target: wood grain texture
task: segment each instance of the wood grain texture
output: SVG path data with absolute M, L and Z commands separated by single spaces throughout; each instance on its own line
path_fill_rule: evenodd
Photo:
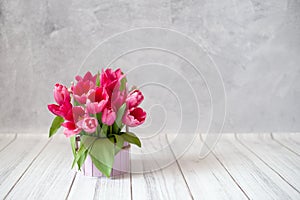
M 200 155 L 201 147 L 205 148 L 205 147 L 199 137 L 196 137 L 194 142 L 188 151 L 178 161 L 188 185 L 194 198 L 197 199 L 248 199 L 245 195 L 240 189 L 227 172 L 218 161 L 212 153 L 204 159 L 199 159 Z
M 300 133 L 272 133 L 271 135 L 273 139 L 282 145 L 286 147 L 286 148 L 300 156 Z
M 185 139 L 194 141 L 193 145 L 176 162 L 175 151 L 186 149 L 170 145 L 165 134 L 142 140 L 143 148 L 131 147 L 131 157 L 132 173 L 112 179 L 87 177 L 71 169 L 73 157 L 68 139 L 61 135 L 57 135 L 50 141 L 46 135 L 21 134 L 16 137 L 4 134 L 0 138 L 0 158 L 1 162 L 0 169 L 0 199 L 55 199 L 146 199 L 259 199 L 300 199 L 300 195 L 298 191 L 300 180 L 300 157 L 297 153 L 300 135 L 296 134 L 277 135 L 263 134 L 223 134 L 212 154 L 204 159 L 199 159 L 200 148 L 202 141 L 197 137 L 195 141 L 187 135 L 175 144 L 179 144 Z
M 260 133 L 262 134 L 240 134 L 237 136 L 238 140 L 248 148 L 261 159 L 265 163 L 276 172 L 285 180 L 295 188 L 299 193 L 300 189 L 300 175 L 299 177 L 300 169 L 300 161 L 299 156 L 290 151 L 272 139 L 270 134 L 266 134 Z
M 73 158 L 69 141 L 65 136 L 61 135 L 56 135 L 49 144 L 41 153 L 38 158 L 34 161 L 30 167 L 26 172 L 21 178 L 12 190 L 7 197 L 7 199 L 64 199 L 68 193 L 68 192 L 73 180 L 75 171 L 71 169 L 71 165 Z M 29 149 L 35 146 L 34 144 L 32 145 L 27 145 L 28 150 Z M 47 141 L 49 139 L 43 139 L 43 141 Z
M 255 155 L 245 147 L 236 140 L 234 134 L 223 134 L 221 138 L 215 148 L 214 152 L 217 157 L 231 175 L 244 191 L 250 199 L 300 199 L 300 194 L 295 190 L 287 183 L 275 172 Z
M 1 134 L 0 141 L 0 153 L 3 150 L 14 141 L 15 141 L 15 140 L 17 136 L 17 134 Z
M 75 179 L 72 187 L 68 196 L 68 199 L 76 200 L 89 199 L 93 199 L 97 182 L 97 178 L 95 177 L 88 177 L 83 175 L 82 173 L 78 172 Z
M 177 164 L 172 152 L 164 135 L 162 135 L 155 138 L 151 138 L 147 140 L 142 141 L 144 146 L 140 149 L 136 148 L 133 148 L 133 152 L 131 154 L 131 164 L 133 172 L 132 173 L 132 199 L 142 200 L 143 199 L 155 200 L 162 199 L 191 199 L 190 192 L 185 182 L 181 172 Z M 140 153 L 144 156 L 139 156 Z M 151 154 L 151 153 L 155 152 L 157 153 Z
M 48 141 L 47 137 L 35 134 L 29 135 L 31 134 L 19 134 L 16 138 L 10 145 L 3 149 L 0 153 L 1 162 L 0 173 L 0 199 L 3 199 L 5 196 L 11 189 L 19 179 L 23 175 L 39 153 L 42 149 L 47 143 Z
M 92 177 L 88 177 L 84 176 L 81 172 L 78 172 L 74 182 L 68 199 L 103 199 L 107 200 L 112 199 L 131 199 L 130 182 L 130 174 L 123 175 L 112 178 L 100 177 L 102 178 Z

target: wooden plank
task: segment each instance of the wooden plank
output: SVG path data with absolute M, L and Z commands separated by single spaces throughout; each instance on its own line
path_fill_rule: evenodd
M 132 159 L 133 171 L 141 171 L 144 173 L 127 175 L 115 179 L 83 177 L 79 172 L 74 179 L 75 171 L 70 169 L 72 155 L 68 139 L 63 136 L 55 137 L 43 151 L 43 149 L 49 140 L 46 135 L 18 135 L 14 141 L 12 135 L 8 136 L 9 139 L 0 138 L 0 147 L 5 147 L 0 153 L 1 162 L 0 173 L 0 200 L 9 192 L 8 199 L 61 199 L 67 196 L 71 199 L 111 199 L 131 199 L 130 178 L 132 179 L 132 199 L 191 199 L 191 194 L 194 199 L 242 199 L 246 197 L 239 188 L 239 186 L 250 199 L 300 199 L 300 194 L 296 191 L 299 187 L 299 156 L 291 151 L 299 148 L 298 135 L 291 134 L 283 136 L 273 135 L 276 140 L 271 140 L 270 135 L 238 135 L 239 141 L 235 139 L 234 135 L 230 134 L 222 137 L 213 154 L 202 160 L 197 160 L 201 141 L 197 140 L 183 157 L 178 160 L 179 168 L 170 148 L 163 148 L 167 143 L 164 137 L 160 137 L 156 140 L 144 141 L 142 150 L 132 146 Z M 156 171 L 143 172 L 159 168 L 163 168 Z M 278 143 L 279 138 L 284 147 Z M 137 153 L 143 153 L 143 156 L 138 156 Z M 157 150 L 158 154 L 150 153 Z M 144 155 L 146 151 L 150 154 Z M 291 149 L 286 148 L 285 145 Z
M 82 173 L 78 172 L 75 180 L 73 185 L 68 199 L 79 199 L 77 200 L 86 199 L 122 199 L 126 200 L 127 199 L 131 199 L 130 188 L 130 174 L 122 175 L 114 178 L 110 178 L 102 177 L 101 178 L 91 177 L 84 176 Z
M 222 137 L 214 150 L 215 154 L 227 170 L 244 191 L 250 199 L 300 199 L 300 194 L 295 190 L 287 183 L 275 172 L 270 168 L 261 160 L 255 155 L 245 147 L 236 140 L 234 134 L 223 134 Z
M 0 152 L 1 163 L 0 172 L 0 199 L 3 199 L 4 197 L 10 190 L 27 169 L 48 141 L 47 137 L 44 137 L 37 134 L 19 134 L 13 143 L 12 143 Z
M 146 140 L 142 140 L 143 146 L 141 149 L 134 147 L 132 149 L 131 158 L 132 180 L 132 199 L 151 199 L 155 200 L 160 199 L 191 199 L 190 192 L 185 182 L 181 172 L 177 164 L 172 152 L 164 135 L 159 135 L 159 136 Z
M 270 134 L 238 134 L 238 140 L 258 156 L 264 162 L 271 168 L 276 172 L 285 180 L 293 186 L 296 190 L 300 191 L 300 157 L 289 150 L 272 139 Z
M 182 158 L 181 157 L 178 161 L 188 185 L 194 198 L 197 199 L 247 199 L 247 197 L 238 186 L 218 161 L 213 154 L 209 154 L 205 159 L 199 159 L 201 147 L 205 148 L 199 137 L 196 137 L 192 145 Z
M 71 170 L 71 166 L 73 158 L 69 141 L 65 136 L 61 135 L 56 135 L 52 140 L 36 159 L 14 187 L 7 197 L 9 199 L 64 199 L 67 195 L 72 183 L 74 177 L 75 171 Z M 27 143 L 27 147 L 34 147 L 34 145 L 30 146 Z M 48 139 L 42 139 L 46 141 Z
M 300 133 L 272 133 L 272 135 L 273 139 L 284 146 L 288 149 L 300 156 Z
M 15 140 L 17 136 L 17 134 L 0 134 L 1 138 L 0 136 L 0 153 L 3 150 L 14 141 L 15 141 Z
M 92 199 L 94 198 L 95 190 L 97 183 L 97 178 L 84 176 L 84 175 L 79 172 L 78 171 L 72 187 L 68 196 L 68 199 L 77 200 L 88 199 Z

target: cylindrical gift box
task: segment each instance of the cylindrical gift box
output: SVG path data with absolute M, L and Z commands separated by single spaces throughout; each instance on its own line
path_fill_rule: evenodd
M 112 177 L 122 175 L 128 172 L 129 172 L 130 163 L 129 156 L 130 144 L 129 144 L 126 142 L 124 142 L 124 146 L 123 147 L 115 156 L 114 162 L 110 177 Z M 106 176 L 102 174 L 93 163 L 92 160 L 88 154 L 87 157 L 83 165 L 82 164 L 81 172 L 86 176 L 97 177 L 101 177 Z

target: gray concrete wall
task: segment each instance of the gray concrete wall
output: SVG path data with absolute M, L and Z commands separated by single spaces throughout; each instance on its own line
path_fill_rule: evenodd
M 125 47 L 134 47 L 133 43 L 142 43 L 147 46 L 163 42 L 168 41 L 168 48 L 178 50 L 187 57 L 200 60 L 197 66 L 205 77 L 195 76 L 195 70 L 179 57 L 166 52 L 154 50 L 146 50 L 132 53 L 115 62 L 113 66 L 122 66 L 125 72 L 132 70 L 132 66 L 147 65 L 146 67 L 140 67 L 138 72 L 129 74 L 131 84 L 142 84 L 147 81 L 160 83 L 172 89 L 168 91 L 162 87 L 157 87 L 153 84 L 144 88 L 146 99 L 144 105 L 150 116 L 144 128 L 151 132 L 163 127 L 168 131 L 178 130 L 182 126 L 181 131 L 191 131 L 195 129 L 196 119 L 200 119 L 199 130 L 204 131 L 209 128 L 211 106 L 204 79 L 212 84 L 217 77 L 210 76 L 209 69 L 217 66 L 223 78 L 228 102 L 224 102 L 221 87 L 213 89 L 215 110 L 221 108 L 219 119 L 211 123 L 211 128 L 222 126 L 222 103 L 226 103 L 227 114 L 223 132 L 233 132 L 300 131 L 300 1 L 272 0 L 259 1 L 251 0 L 198 1 L 184 0 L 153 1 L 125 0 L 121 1 L 65 0 L 42 1 L 38 0 L 18 1 L 12 0 L 8 1 L 0 0 L 0 92 L 1 97 L 0 110 L 0 132 L 46 132 L 52 119 L 52 115 L 47 110 L 46 104 L 53 102 L 52 95 L 53 86 L 57 81 L 68 85 L 78 72 L 82 73 L 88 69 L 94 72 L 101 66 L 105 65 Z M 195 51 L 185 42 L 181 42 L 180 36 L 165 35 L 160 32 L 147 35 L 137 34 L 136 41 L 129 41 L 124 37 L 96 50 L 92 56 L 88 58 L 83 67 L 78 69 L 89 52 L 100 42 L 116 33 L 134 28 L 151 26 L 168 28 L 186 34 L 203 47 Z M 175 96 L 178 96 L 183 109 L 179 109 Z M 194 109 L 198 103 L 201 113 Z M 197 99 L 191 97 L 196 90 Z M 182 118 L 182 124 L 178 123 Z

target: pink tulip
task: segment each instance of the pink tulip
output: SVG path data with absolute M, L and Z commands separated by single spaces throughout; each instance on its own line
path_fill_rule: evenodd
M 105 87 L 110 97 L 112 93 L 115 89 L 116 89 L 120 87 L 120 85 L 119 84 L 122 78 L 126 76 L 122 73 L 121 69 L 118 69 L 114 71 L 110 68 L 105 69 L 107 70 L 102 69 L 101 77 L 100 78 L 100 82 L 101 86 Z
M 72 106 L 72 104 L 70 102 L 66 101 L 61 104 L 63 105 L 60 105 L 52 104 L 48 105 L 49 112 L 50 111 L 55 115 L 62 117 L 66 120 L 73 121 Z
M 98 120 L 96 118 L 92 117 L 88 117 L 90 116 L 86 117 L 82 120 L 76 123 L 76 125 L 84 130 L 85 132 L 90 133 L 94 133 L 96 131 L 98 124 Z
M 86 115 L 86 113 L 83 107 L 79 106 L 75 106 L 72 108 L 73 118 L 75 123 L 78 123 L 76 122 L 83 120 Z
M 88 81 L 86 81 L 80 80 L 73 88 L 73 93 L 75 100 L 81 104 L 85 104 L 87 99 L 87 98 L 93 90 L 94 90 L 95 86 L 92 82 Z
M 99 113 L 102 112 L 107 103 L 109 99 L 109 97 L 105 89 L 106 88 L 101 87 L 97 87 L 96 90 L 93 90 L 88 97 L 87 104 L 87 109 L 88 113 L 93 114 Z
M 143 94 L 138 90 L 136 89 L 132 91 L 128 94 L 126 101 L 127 106 L 129 109 L 135 107 L 136 107 L 142 102 L 144 98 Z
M 80 133 L 81 132 L 81 128 L 78 128 L 75 124 L 74 122 L 66 121 L 68 122 L 64 122 L 62 125 L 64 128 L 65 126 L 64 133 L 67 136 L 65 137 L 69 137 Z
M 135 107 L 128 110 L 126 111 L 122 119 L 123 123 L 128 126 L 130 127 L 134 127 L 142 124 L 145 120 L 146 116 L 146 112 L 142 110 L 143 109 L 139 107 Z
M 110 101 L 111 102 L 109 102 L 112 108 L 116 111 L 120 110 L 119 109 L 125 102 L 127 94 L 127 90 L 126 89 L 122 91 L 118 90 L 114 90 L 111 96 Z
M 109 125 L 112 125 L 114 122 L 116 118 L 116 112 L 111 108 L 105 108 L 102 114 L 102 123 Z
M 57 83 L 56 85 L 55 83 L 54 94 L 54 98 L 56 102 L 60 105 L 64 103 L 63 102 L 67 101 L 70 102 L 70 93 L 69 93 L 67 88 L 66 87 L 62 85 Z
M 72 115 L 72 105 L 70 102 L 70 93 L 69 93 L 67 88 L 64 86 L 60 84 L 56 84 L 54 90 L 54 97 L 55 101 L 60 105 L 53 104 L 49 104 L 48 107 L 49 111 L 58 116 L 62 117 L 67 120 L 73 120 Z
M 78 82 L 81 81 L 85 82 L 87 81 L 91 82 L 95 85 L 96 85 L 97 73 L 94 77 L 91 73 L 91 72 L 88 71 L 84 76 L 83 79 L 81 76 L 77 75 L 75 78 Z
M 72 117 L 72 119 L 68 119 L 70 120 L 65 122 L 61 125 L 65 127 L 64 132 L 64 134 L 68 137 L 69 137 L 73 135 L 79 134 L 81 132 L 82 128 L 77 126 L 76 123 L 77 122 L 83 120 L 85 115 L 85 110 L 80 106 L 76 106 L 71 109 Z

